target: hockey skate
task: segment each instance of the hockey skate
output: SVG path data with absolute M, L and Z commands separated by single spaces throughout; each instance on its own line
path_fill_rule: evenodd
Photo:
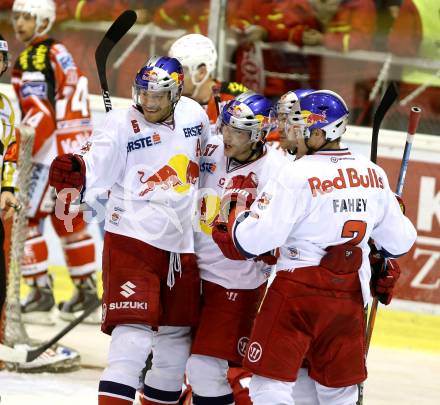
M 100 301 L 97 295 L 96 283 L 93 277 L 89 276 L 88 278 L 81 280 L 75 281 L 75 290 L 74 294 L 70 300 L 65 302 L 60 302 L 58 306 L 60 313 L 60 319 L 67 321 L 71 321 L 78 317 L 85 310 L 93 306 L 97 306 Z M 90 314 L 83 322 L 87 324 L 101 324 L 101 311 L 99 307 Z
M 54 308 L 55 304 L 52 288 L 48 285 L 41 287 L 35 283 L 30 286 L 30 291 L 28 295 L 21 304 L 22 320 L 26 323 L 45 325 L 54 325 L 53 313 L 52 309 Z
M 78 352 L 68 347 L 59 344 L 55 344 L 44 352 L 33 361 L 26 363 L 5 363 L 7 370 L 28 373 L 33 373 L 50 372 L 48 373 L 68 372 L 76 370 L 80 368 L 80 356 Z M 26 349 L 33 349 L 40 344 L 36 342 L 29 343 L 31 344 L 22 345 Z M 20 346 L 20 345 L 15 345 L 15 347 Z

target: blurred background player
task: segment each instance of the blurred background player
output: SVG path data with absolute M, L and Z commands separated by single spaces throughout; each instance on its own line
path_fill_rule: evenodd
M 244 85 L 236 82 L 219 82 L 214 76 L 217 60 L 217 52 L 213 41 L 209 38 L 200 34 L 188 34 L 176 40 L 171 46 L 169 52 L 169 56 L 177 58 L 183 65 L 185 72 L 185 82 L 182 94 L 193 99 L 205 107 L 211 123 L 215 125 L 220 110 L 227 101 L 248 90 Z M 214 98 L 219 95 L 218 101 Z
M 0 116 L 1 128 L 0 126 L 1 152 L 0 156 L 1 170 L 0 207 L 2 218 L 0 221 L 0 342 L 2 337 L 2 329 L 1 324 L 2 310 L 6 297 L 6 269 L 4 253 L 4 231 L 3 220 L 7 220 L 13 213 L 14 207 L 19 207 L 19 203 L 14 195 L 16 183 L 16 171 L 17 149 L 14 126 L 15 116 L 12 104 L 5 94 L 0 93 Z M 9 55 L 8 44 L 0 33 L 0 77 L 5 73 L 9 65 Z
M 269 181 L 263 192 L 273 197 L 264 209 L 258 205 L 259 197 L 240 214 L 231 211 L 228 218 L 229 235 L 239 253 L 249 258 L 281 245 L 275 280 L 271 285 L 255 321 L 244 364 L 246 368 L 254 372 L 250 385 L 251 397 L 254 405 L 281 404 L 294 404 L 291 394 L 299 368 L 305 358 L 308 362 L 310 377 L 314 380 L 319 404 L 355 404 L 358 398 L 357 384 L 366 380 L 364 307 L 369 301 L 372 292 L 388 295 L 385 302 L 389 303 L 400 271 L 396 263 L 390 259 L 386 269 L 370 283 L 371 272 L 368 257 L 370 249 L 368 241 L 371 236 L 382 255 L 389 258 L 401 256 L 410 250 L 416 239 L 416 230 L 409 220 L 404 216 L 397 200 L 389 187 L 387 176 L 381 168 L 360 155 L 354 154 L 340 144 L 340 140 L 345 131 L 348 118 L 348 110 L 345 103 L 337 94 L 327 90 L 312 92 L 301 100 L 301 107 L 307 124 L 303 141 L 309 151 L 308 155 L 287 166 Z
M 102 331 L 111 335 L 108 364 L 102 375 L 99 387 L 99 405 L 132 404 L 137 390 L 141 384 L 139 378 L 149 353 L 153 352 L 152 368 L 147 372 L 143 389 L 143 404 L 177 404 L 181 393 L 186 363 L 189 356 L 191 341 L 191 327 L 197 323 L 200 303 L 200 278 L 195 256 L 191 213 L 199 176 L 199 162 L 205 142 L 209 134 L 209 119 L 199 103 L 181 95 L 184 76 L 182 67 L 178 59 L 166 57 L 153 57 L 137 73 L 133 86 L 133 106 L 124 110 L 114 110 L 108 113 L 100 126 L 96 127 L 90 141 L 83 146 L 82 155 L 64 154 L 52 162 L 50 175 L 51 183 L 59 193 L 66 188 L 74 187 L 81 191 L 85 201 L 91 201 L 104 190 L 112 190 L 107 204 L 103 256 L 103 316 Z
M 264 293 L 267 279 L 277 258 L 268 255 L 258 261 L 245 261 L 242 256 L 234 260 L 227 259 L 213 241 L 213 223 L 220 210 L 219 202 L 224 192 L 228 193 L 239 184 L 243 186 L 247 183 L 246 191 L 254 195 L 263 187 L 269 175 L 279 164 L 279 156 L 268 154 L 264 142 L 265 137 L 272 127 L 274 118 L 271 101 L 261 95 L 248 91 L 226 103 L 218 120 L 219 135 L 211 136 L 206 146 L 201 162 L 201 166 L 199 216 L 200 226 L 195 235 L 195 247 L 202 280 L 202 302 L 201 317 L 195 333 L 190 358 L 187 364 L 187 375 L 193 391 L 193 404 L 249 404 L 250 400 L 245 391 L 236 383 L 233 388 L 237 390 L 234 394 L 227 376 L 229 367 L 240 367 L 255 315 Z
M 36 133 L 33 154 L 34 167 L 31 189 L 31 203 L 29 209 L 29 227 L 22 266 L 22 272 L 30 291 L 22 305 L 23 318 L 26 322 L 49 324 L 53 323 L 51 311 L 55 304 L 54 299 L 52 281 L 48 273 L 48 250 L 47 243 L 43 235 L 43 219 L 49 216 L 56 233 L 60 239 L 71 278 L 76 289 L 70 301 L 59 303 L 61 319 L 72 320 L 75 314 L 98 302 L 95 278 L 95 247 L 81 214 L 75 218 L 72 232 L 67 231 L 63 222 L 54 215 L 55 196 L 47 181 L 50 162 L 59 154 L 72 152 L 88 138 L 91 132 L 90 114 L 88 96 L 88 81 L 78 68 L 69 52 L 62 44 L 48 36 L 56 15 L 55 5 L 52 0 L 16 0 L 13 5 L 12 12 L 13 25 L 17 39 L 26 46 L 17 59 L 12 72 L 12 83 L 18 98 L 22 116 L 21 122 L 34 128 Z M 98 311 L 85 321 L 99 323 Z

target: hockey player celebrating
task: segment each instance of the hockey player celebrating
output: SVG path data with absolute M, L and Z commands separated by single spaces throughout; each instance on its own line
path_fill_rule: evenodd
M 225 234 L 223 240 L 216 239 L 234 254 L 238 254 L 251 258 L 280 245 L 280 253 L 275 280 L 270 287 L 255 321 L 243 365 L 254 373 L 249 387 L 253 405 L 294 404 L 291 393 L 299 369 L 304 359 L 308 360 L 310 376 L 314 381 L 319 402 L 327 404 L 355 404 L 358 396 L 357 384 L 366 380 L 364 307 L 370 298 L 370 289 L 386 303 L 390 301 L 395 283 L 400 273 L 397 264 L 391 258 L 379 277 L 370 278 L 369 249 L 368 241 L 371 237 L 384 257 L 397 257 L 409 251 L 416 238 L 416 232 L 410 221 L 404 216 L 396 199 L 389 186 L 386 174 L 379 166 L 341 146 L 340 139 L 346 128 L 348 110 L 343 100 L 335 93 L 323 90 L 312 93 L 301 100 L 302 113 L 306 124 L 304 143 L 310 154 L 290 165 L 286 165 L 271 178 L 254 202 L 249 197 L 241 213 L 231 209 L 225 222 L 218 221 L 213 225 Z M 244 191 L 237 190 L 227 195 L 220 203 L 223 207 Z M 262 206 L 259 202 L 263 197 L 268 203 Z
M 71 278 L 76 290 L 70 300 L 60 304 L 60 315 L 62 319 L 72 320 L 78 312 L 98 304 L 95 279 L 95 253 L 93 241 L 87 230 L 81 215 L 76 217 L 73 224 L 73 229 L 69 232 L 61 221 L 54 215 L 55 197 L 47 182 L 49 166 L 55 156 L 73 151 L 87 139 L 91 132 L 91 125 L 88 98 L 88 82 L 77 66 L 66 48 L 48 35 L 56 16 L 55 4 L 53 0 L 15 0 L 12 9 L 12 21 L 17 39 L 27 46 L 17 59 L 12 72 L 12 83 L 18 98 L 22 116 L 22 124 L 35 128 L 35 138 L 33 152 L 33 168 L 31 192 L 31 201 L 28 213 L 29 225 L 22 267 L 23 275 L 31 291 L 22 305 L 23 318 L 26 322 L 52 324 L 51 310 L 55 306 L 51 280 L 48 274 L 48 247 L 42 232 L 42 220 L 49 216 L 56 232 L 60 239 Z M 99 323 L 100 317 L 98 311 L 86 320 L 93 323 Z
M 14 195 L 16 176 L 15 174 L 16 170 L 17 148 L 16 146 L 14 124 L 15 116 L 12 104 L 5 94 L 0 93 L 0 113 L 2 125 L 0 131 L 2 150 L 0 157 L 2 178 L 0 189 L 0 208 L 4 219 L 9 218 L 13 213 L 13 207 L 18 207 L 19 203 L 17 199 Z M 4 252 L 3 248 L 4 234 L 3 221 L 0 220 L 0 320 L 1 320 L 2 310 L 6 295 L 6 272 Z M 9 64 L 9 53 L 7 41 L 0 35 L 0 78 L 6 71 Z M 1 331 L 0 333 L 0 341 L 1 339 Z M 0 324 L 0 330 L 2 329 Z
M 212 226 L 220 210 L 220 200 L 224 194 L 229 195 L 235 188 L 245 188 L 250 198 L 254 198 L 266 183 L 272 170 L 277 170 L 280 160 L 278 154 L 268 154 L 263 140 L 274 124 L 274 119 L 271 102 L 263 96 L 249 91 L 228 102 L 223 109 L 218 121 L 218 129 L 222 136 L 212 135 L 206 146 L 201 162 L 201 176 L 199 210 L 199 228 L 196 233 L 195 242 L 196 252 L 202 280 L 202 304 L 201 317 L 194 338 L 191 356 L 187 365 L 187 375 L 193 391 L 193 404 L 214 404 L 225 405 L 234 403 L 234 397 L 227 377 L 228 365 L 241 366 L 253 320 L 265 290 L 266 282 L 276 258 L 267 254 L 258 261 L 245 261 L 244 257 L 238 255 L 235 260 L 227 259 L 213 240 L 218 236 Z M 235 404 L 244 403 L 235 398 Z
M 217 52 L 213 41 L 209 38 L 200 34 L 189 34 L 183 36 L 175 41 L 172 45 L 169 51 L 169 56 L 176 58 L 182 63 L 185 71 L 185 82 L 182 94 L 191 98 L 205 106 L 212 125 L 215 123 L 219 114 L 217 108 L 221 109 L 225 103 L 247 90 L 245 86 L 236 82 L 220 82 L 215 79 L 213 75 L 216 68 L 217 58 Z M 212 93 L 214 88 L 220 99 L 220 104 L 215 98 L 216 94 Z
M 65 154 L 55 159 L 51 166 L 50 181 L 59 193 L 66 188 L 74 188 L 81 192 L 84 201 L 91 201 L 104 190 L 110 190 L 110 198 L 107 204 L 103 256 L 103 315 L 102 332 L 112 335 L 108 365 L 101 378 L 99 389 L 99 405 L 132 404 L 139 384 L 139 376 L 149 354 L 153 351 L 153 363 L 145 378 L 143 404 L 177 404 L 180 395 L 191 341 L 191 328 L 198 320 L 200 289 L 200 279 L 195 257 L 191 212 L 199 174 L 199 163 L 202 147 L 209 133 L 209 119 L 201 106 L 194 101 L 181 95 L 183 84 L 183 69 L 177 58 L 153 57 L 137 73 L 133 87 L 134 106 L 125 110 L 113 110 L 107 114 L 102 124 L 95 129 L 89 142 L 82 149 L 82 155 Z

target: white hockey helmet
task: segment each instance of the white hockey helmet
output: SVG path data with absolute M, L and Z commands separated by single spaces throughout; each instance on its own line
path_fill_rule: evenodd
M 188 69 L 189 73 L 194 84 L 198 84 L 195 78 L 197 70 L 201 65 L 205 65 L 208 73 L 206 77 L 202 80 L 205 81 L 208 77 L 216 69 L 217 56 L 217 52 L 213 41 L 209 38 L 200 34 L 188 34 L 176 40 L 172 45 L 169 51 L 169 56 L 178 59 L 181 63 L 183 67 Z
M 28 13 L 35 17 L 36 21 L 36 31 L 34 36 L 41 36 L 47 34 L 50 30 L 56 18 L 56 6 L 54 0 L 15 0 L 12 9 L 13 12 Z M 42 32 L 38 32 L 38 30 L 43 24 L 46 19 L 48 20 L 48 25 Z
M 298 89 L 293 91 L 289 91 L 281 96 L 279 100 L 276 105 L 277 115 L 284 114 L 287 118 L 288 124 L 293 125 L 302 125 L 304 124 L 301 113 L 301 109 L 300 102 L 303 97 L 315 91 L 316 90 L 310 89 Z

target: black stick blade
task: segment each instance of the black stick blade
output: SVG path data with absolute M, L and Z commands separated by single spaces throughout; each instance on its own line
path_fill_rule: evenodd
M 137 17 L 136 13 L 132 10 L 126 10 L 115 20 L 108 30 L 99 44 L 95 52 L 95 59 L 105 107 L 107 112 L 112 109 L 108 88 L 106 73 L 106 65 L 109 54 L 113 48 L 131 28 L 135 24 Z
M 384 117 L 387 112 L 392 105 L 398 98 L 398 93 L 397 84 L 392 81 L 388 86 L 382 99 L 374 114 L 372 132 L 372 140 L 370 160 L 376 164 L 377 158 L 378 136 L 380 127 Z

